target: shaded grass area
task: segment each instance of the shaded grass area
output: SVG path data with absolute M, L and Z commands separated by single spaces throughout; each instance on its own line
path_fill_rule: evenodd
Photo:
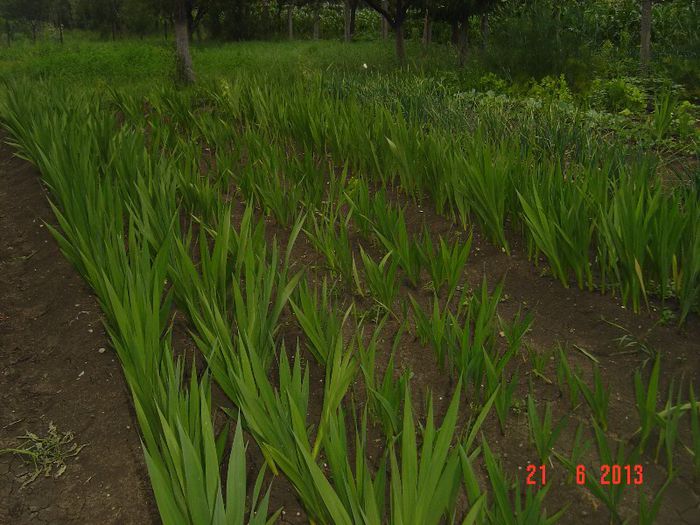
M 0 74 L 6 78 L 23 75 L 57 78 L 86 85 L 102 81 L 114 86 L 124 87 L 154 83 L 171 84 L 174 67 L 174 55 L 171 44 L 158 39 L 130 40 L 116 42 L 91 42 L 77 36 L 74 40 L 69 38 L 63 46 L 50 42 L 40 42 L 35 45 L 27 43 L 4 49 L 0 63 Z M 365 64 L 374 69 L 384 71 L 398 66 L 391 46 L 383 42 L 360 42 L 349 45 L 334 41 L 316 42 L 247 42 L 243 44 L 200 44 L 193 47 L 192 52 L 198 76 L 202 79 L 233 77 L 242 71 L 281 70 L 296 74 L 309 70 L 361 70 Z M 446 53 L 447 47 L 437 46 L 428 54 L 417 46 L 411 46 L 415 52 L 414 66 L 420 69 L 434 69 L 451 67 L 452 53 Z

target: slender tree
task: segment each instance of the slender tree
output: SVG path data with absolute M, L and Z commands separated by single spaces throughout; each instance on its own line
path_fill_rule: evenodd
M 378 0 L 365 0 L 368 6 L 380 14 L 383 18 L 394 31 L 397 58 L 401 64 L 405 64 L 406 60 L 404 33 L 404 24 L 407 17 L 407 13 L 410 8 L 421 6 L 421 0 L 395 0 L 383 2 L 380 4 Z
M 651 40 L 652 18 L 652 0 L 641 0 L 641 7 L 640 34 L 640 67 L 643 73 L 647 73 L 651 59 Z
M 199 32 L 201 27 L 201 23 L 208 13 L 212 3 L 212 0 L 185 0 L 185 11 L 187 20 L 188 32 L 190 40 L 191 41 L 195 33 L 199 36 Z
M 24 26 L 29 28 L 32 41 L 36 42 L 38 34 L 41 24 L 47 20 L 49 12 L 49 0 L 4 0 L 0 6 L 0 12 L 5 20 L 8 43 L 8 46 L 11 43 L 12 35 L 13 22 L 17 22 Z
M 321 7 L 320 0 L 313 0 L 312 6 L 313 10 L 313 39 L 317 41 L 320 37 L 320 11 Z
M 190 41 L 188 21 L 186 7 L 186 0 L 175 0 L 174 11 L 174 25 L 176 44 L 176 76 L 178 81 L 183 84 L 188 85 L 195 82 L 195 76 L 190 51 Z
M 432 39 L 432 19 L 430 15 L 430 10 L 426 7 L 424 14 L 422 43 L 426 46 L 430 44 Z
M 388 22 L 386 18 L 382 17 L 381 20 L 381 37 L 384 39 L 388 39 L 389 26 Z M 388 12 L 389 8 L 388 0 L 382 0 L 381 3 L 382 8 Z
M 344 39 L 347 43 L 353 40 L 355 32 L 356 12 L 359 4 L 359 0 L 344 0 Z
M 469 50 L 468 31 L 470 18 L 473 16 L 483 16 L 496 6 L 497 0 L 448 0 L 443 3 L 433 7 L 433 16 L 436 20 L 440 20 L 449 23 L 452 29 L 451 40 L 452 44 L 457 48 L 458 62 L 460 66 L 464 66 L 469 55 Z M 482 17 L 482 31 L 484 27 Z
M 19 19 L 21 10 L 20 5 L 16 0 L 3 0 L 0 3 L 0 15 L 4 20 L 5 24 L 6 40 L 8 46 L 12 46 L 13 32 L 13 22 Z
M 49 0 L 48 6 L 48 18 L 58 33 L 59 41 L 62 45 L 64 42 L 64 27 L 71 22 L 71 6 L 69 0 Z

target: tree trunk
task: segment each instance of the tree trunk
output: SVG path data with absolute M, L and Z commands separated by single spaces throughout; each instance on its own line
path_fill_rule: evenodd
M 468 56 L 468 18 L 467 18 L 460 22 L 458 30 L 458 59 L 460 68 L 465 66 Z
M 168 22 L 167 17 L 164 16 L 163 19 L 163 35 L 165 40 L 169 39 L 168 38 Z
M 12 42 L 12 30 L 11 25 L 9 19 L 6 19 L 5 24 L 6 31 L 7 43 L 8 47 L 10 47 Z
M 292 41 L 294 37 L 293 32 L 293 8 L 292 4 L 289 4 L 287 10 L 287 17 L 288 39 Z
M 381 36 L 384 40 L 388 38 L 389 28 L 389 24 L 387 20 L 382 15 L 381 20 Z M 388 0 L 382 0 L 381 5 L 384 11 L 388 12 L 389 8 L 388 4 Z
M 58 30 L 59 28 L 59 40 L 60 44 L 64 44 L 64 31 L 62 22 L 59 19 L 59 24 Z
M 116 1 L 112 0 L 111 6 L 112 28 L 112 35 L 113 41 L 116 41 L 116 38 L 119 28 L 118 24 L 119 16 L 118 6 Z
M 429 11 L 427 8 L 424 17 L 423 33 L 422 40 L 423 45 L 429 45 L 431 42 L 432 24 L 432 20 L 430 17 Z
M 344 0 L 344 38 L 345 42 L 350 42 L 352 38 L 351 27 L 351 0 Z
M 395 40 L 397 57 L 399 62 L 402 67 L 406 62 L 406 57 L 405 48 L 403 20 L 399 20 L 397 19 L 393 29 L 394 29 L 395 33 Z
M 350 0 L 350 22 L 349 24 L 350 40 L 353 40 L 354 38 L 356 27 L 356 12 L 358 5 L 358 0 Z
M 481 29 L 482 43 L 482 47 L 485 51 L 488 47 L 489 33 L 490 31 L 488 18 L 488 14 L 484 13 L 481 16 Z
M 184 0 L 177 0 L 174 25 L 176 44 L 176 72 L 177 80 L 183 84 L 191 84 L 195 82 L 195 76 L 189 46 L 188 26 Z
M 452 45 L 457 46 L 458 46 L 459 42 L 459 24 L 457 20 L 453 20 L 450 22 L 451 26 L 451 34 L 450 41 Z
M 37 38 L 37 23 L 34 21 L 32 21 L 30 25 L 31 25 L 32 36 L 32 40 L 33 44 L 36 44 Z
M 282 0 L 277 0 L 276 21 L 277 30 L 280 34 L 281 33 L 283 29 L 282 20 L 282 8 L 283 10 Z
M 320 37 L 320 3 L 316 1 L 314 10 L 313 29 L 313 39 L 317 41 Z
M 642 0 L 641 11 L 640 38 L 640 67 L 643 73 L 647 73 L 651 59 L 651 36 L 652 14 L 652 0 Z

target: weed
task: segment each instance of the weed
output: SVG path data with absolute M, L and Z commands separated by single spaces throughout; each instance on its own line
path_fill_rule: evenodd
M 28 464 L 32 465 L 33 470 L 22 476 L 23 478 L 22 489 L 33 482 L 42 474 L 47 477 L 57 478 L 63 475 L 67 469 L 66 460 L 77 456 L 86 445 L 76 443 L 73 432 L 59 432 L 56 426 L 51 421 L 46 435 L 42 437 L 27 430 L 24 435 L 17 438 L 19 445 L 12 448 L 0 449 L 0 454 L 13 454 L 18 455 Z

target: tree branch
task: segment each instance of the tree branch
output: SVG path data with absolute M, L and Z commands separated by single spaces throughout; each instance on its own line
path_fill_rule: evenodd
M 371 8 L 377 12 L 384 17 L 393 29 L 395 27 L 396 23 L 395 19 L 385 10 L 378 4 L 373 0 L 365 0 L 365 3 Z

